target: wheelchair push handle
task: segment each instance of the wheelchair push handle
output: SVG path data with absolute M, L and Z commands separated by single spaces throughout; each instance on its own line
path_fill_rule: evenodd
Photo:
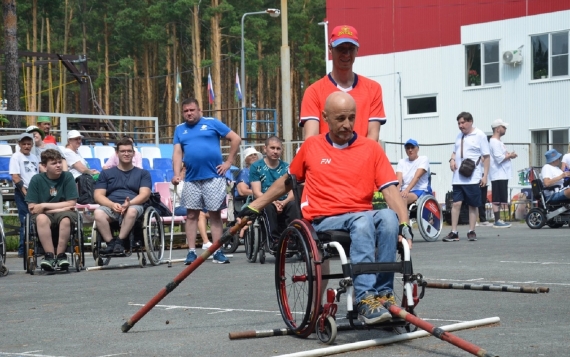
M 122 332 L 127 332 L 155 306 L 167 295 L 171 292 L 185 279 L 205 261 L 217 250 L 224 244 L 230 241 L 233 235 L 237 234 L 247 223 L 248 217 L 244 217 L 244 219 L 238 224 L 232 227 L 225 232 L 219 240 L 197 257 L 195 261 L 189 265 L 182 271 L 170 282 L 163 288 L 138 311 L 121 326 Z

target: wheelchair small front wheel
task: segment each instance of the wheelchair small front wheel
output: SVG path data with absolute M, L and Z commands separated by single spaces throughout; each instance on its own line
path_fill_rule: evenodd
M 332 316 L 327 316 L 323 322 L 324 326 L 321 330 L 321 323 L 320 318 L 317 322 L 317 325 L 315 330 L 318 338 L 322 342 L 329 345 L 333 343 L 337 336 L 337 327 L 336 322 Z
M 526 220 L 527 226 L 532 229 L 539 229 L 543 227 L 546 223 L 546 215 L 545 213 L 542 209 L 538 208 L 532 208 L 527 215 Z

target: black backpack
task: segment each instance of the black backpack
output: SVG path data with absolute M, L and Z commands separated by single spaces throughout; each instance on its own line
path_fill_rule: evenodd
M 78 187 L 78 194 L 79 196 L 77 200 L 77 204 L 95 204 L 94 197 L 94 184 L 95 182 L 92 176 L 88 174 L 81 174 L 76 180 Z

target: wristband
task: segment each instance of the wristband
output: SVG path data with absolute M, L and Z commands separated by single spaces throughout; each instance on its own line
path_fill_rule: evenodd
M 254 208 L 249 205 L 246 207 L 248 208 L 258 214 L 259 214 L 259 211 L 258 210 Z

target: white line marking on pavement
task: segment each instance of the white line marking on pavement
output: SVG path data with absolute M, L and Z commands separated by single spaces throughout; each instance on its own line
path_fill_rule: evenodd
M 568 283 L 551 283 L 547 282 L 529 281 L 491 281 L 483 279 L 475 279 L 478 280 L 488 283 L 509 284 L 529 284 L 546 285 L 569 286 L 570 286 L 570 284 Z M 464 282 L 473 281 L 473 279 L 466 280 L 462 279 L 446 279 L 430 278 L 427 280 L 439 281 L 443 281 Z
M 0 352 L 0 355 L 9 356 L 17 356 L 36 357 L 64 357 L 62 356 L 55 356 L 39 354 L 36 354 L 36 352 L 42 352 L 42 350 L 38 350 L 36 351 L 31 351 L 15 353 L 5 352 Z
M 518 261 L 499 261 L 502 263 L 506 263 L 525 264 L 532 264 L 551 265 L 570 265 L 570 263 L 554 262 L 536 262 Z
M 117 354 L 113 354 L 98 356 L 96 357 L 108 357 L 115 356 L 124 355 L 128 355 L 131 353 L 119 353 Z

